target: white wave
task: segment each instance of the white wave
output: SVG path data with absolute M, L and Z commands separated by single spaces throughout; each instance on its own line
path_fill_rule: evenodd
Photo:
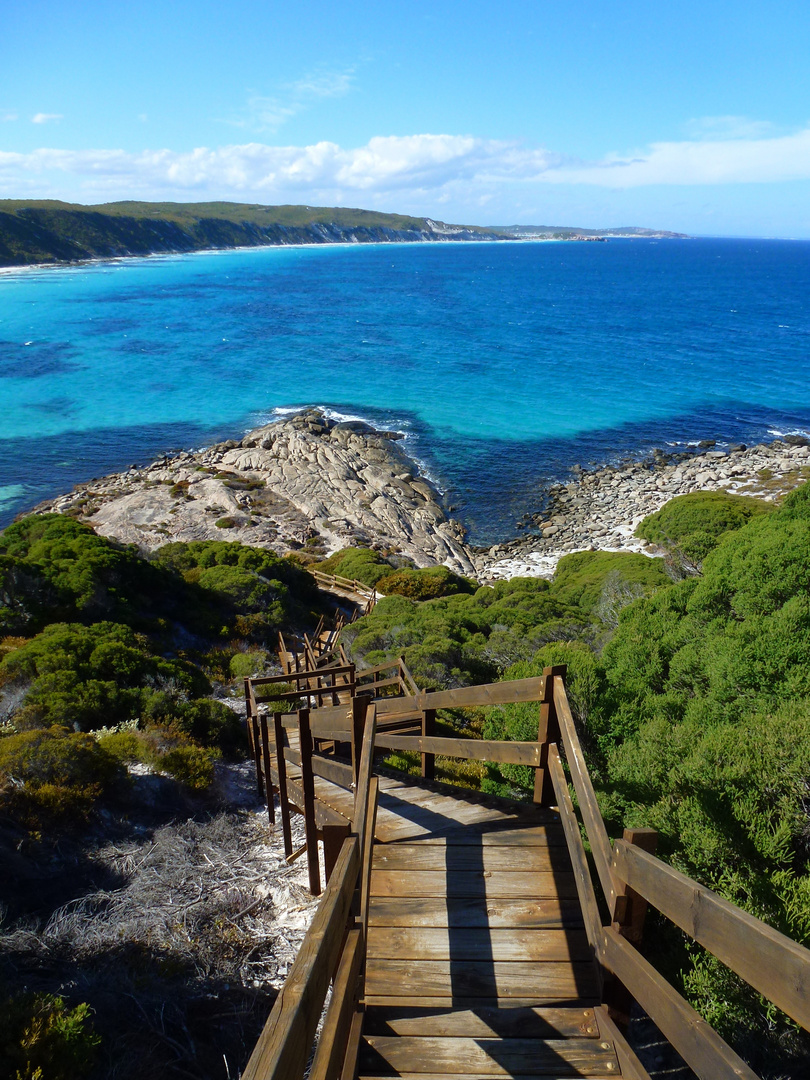
M 11 484 L 13 485 L 0 486 L 0 506 L 10 503 L 22 497 L 25 493 L 25 487 L 20 484 Z

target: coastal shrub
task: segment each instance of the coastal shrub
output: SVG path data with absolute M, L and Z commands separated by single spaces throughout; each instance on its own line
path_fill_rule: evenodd
M 49 994 L 24 992 L 5 993 L 0 996 L 0 1015 L 4 1016 L 0 1031 L 0 1074 L 12 1080 L 85 1080 L 94 1064 L 101 1039 L 94 1031 L 90 1018 L 90 1008 L 85 1002 L 70 1008 L 62 997 Z
M 0 678 L 23 678 L 31 682 L 22 706 L 13 719 L 18 726 L 31 727 L 60 724 L 85 730 L 112 725 L 131 719 L 149 710 L 152 699 L 170 698 L 178 702 L 208 693 L 211 687 L 200 671 L 187 661 L 166 659 L 150 653 L 145 639 L 126 626 L 102 621 L 87 627 L 81 624 L 52 624 L 20 648 L 7 655 L 0 665 Z
M 92 736 L 55 727 L 46 730 L 30 731 L 0 737 L 0 806 L 13 818 L 34 829 L 49 823 L 77 823 L 87 817 L 96 800 L 124 782 L 124 775 L 116 758 L 99 745 Z
M 476 583 L 453 572 L 444 565 L 421 569 L 403 568 L 387 574 L 379 579 L 376 584 L 376 589 L 386 595 L 395 594 L 402 595 L 415 600 L 426 600 L 458 593 L 474 593 L 477 587 Z
M 229 676 L 235 679 L 258 675 L 266 670 L 269 659 L 269 654 L 262 650 L 250 650 L 245 652 L 237 652 L 231 656 L 229 663 Z
M 228 529 L 237 527 L 239 523 L 236 519 L 230 516 L 226 516 L 215 521 L 215 526 L 220 529 Z
M 340 550 L 318 564 L 318 569 L 325 573 L 357 580 L 370 587 L 376 586 L 378 580 L 392 573 L 392 565 L 379 552 L 360 547 L 353 547 Z
M 21 629 L 35 629 L 50 621 L 91 621 L 104 618 L 128 621 L 139 617 L 149 598 L 162 595 L 153 569 L 132 550 L 99 536 L 88 526 L 64 515 L 49 514 L 30 516 L 12 524 L 0 536 L 0 632 L 16 632 Z
M 156 565 L 182 577 L 190 591 L 189 599 L 192 609 L 188 614 L 193 624 L 211 633 L 224 626 L 242 636 L 260 639 L 293 621 L 306 621 L 321 601 L 313 577 L 299 565 L 270 551 L 251 547 L 234 541 L 201 541 L 165 544 L 152 556 Z M 248 621 L 237 625 L 239 619 Z
M 773 505 L 758 499 L 721 492 L 693 492 L 670 499 L 662 509 L 644 518 L 635 531 L 636 536 L 681 553 L 691 562 L 699 565 L 724 536 L 748 523 L 754 517 L 769 513 L 774 509 Z
M 635 553 L 598 551 L 582 551 L 563 556 L 558 563 L 551 585 L 552 593 L 567 604 L 574 605 L 591 615 L 598 615 L 600 606 L 605 598 L 606 586 L 612 585 L 614 592 L 623 588 L 629 598 L 646 595 L 671 582 L 662 560 Z
M 550 641 L 568 638 L 588 622 L 578 610 L 562 602 L 550 592 L 548 582 L 535 578 L 516 579 L 477 589 L 473 594 L 461 593 L 420 602 L 396 595 L 387 596 L 376 605 L 373 612 L 344 629 L 340 638 L 350 649 L 352 657 L 358 664 L 373 665 L 403 655 L 410 670 L 424 685 L 451 686 L 490 681 L 513 662 L 532 657 L 538 648 Z
M 206 698 L 183 703 L 177 711 L 174 722 L 177 728 L 203 747 L 218 749 L 228 760 L 240 760 L 246 756 L 248 749 L 245 725 L 239 715 L 221 701 Z
M 160 770 L 167 773 L 180 783 L 195 791 L 202 791 L 208 788 L 213 781 L 215 757 L 209 749 L 192 745 L 179 745 L 165 752 L 155 763 Z
M 810 517 L 807 513 L 807 496 L 798 492 L 774 513 L 759 515 L 727 537 L 704 561 L 702 577 L 678 583 L 630 606 L 622 614 L 616 634 L 606 648 L 603 657 L 607 681 L 606 708 L 613 716 L 614 737 L 618 742 L 647 720 L 661 715 L 672 724 L 700 714 L 705 724 L 742 718 L 758 708 L 810 696 L 810 670 L 805 659 L 810 653 Z
M 566 687 L 572 711 L 587 748 L 592 749 L 588 731 L 597 730 L 603 725 L 600 700 L 603 682 L 603 675 L 596 656 L 585 642 L 559 642 L 549 644 L 540 649 L 531 660 L 514 664 L 503 673 L 503 679 L 520 679 L 541 676 L 546 667 L 567 664 Z M 481 735 L 487 740 L 533 741 L 537 739 L 539 720 L 537 703 L 517 703 L 488 708 Z M 534 789 L 534 769 L 526 766 L 488 763 L 481 788 L 495 794 L 528 796 Z M 599 763 L 589 754 L 591 768 Z

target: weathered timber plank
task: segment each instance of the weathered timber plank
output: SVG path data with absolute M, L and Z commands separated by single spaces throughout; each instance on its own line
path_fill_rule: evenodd
M 410 873 L 398 871 L 373 870 L 371 880 L 371 896 L 429 897 L 544 898 L 560 897 L 571 898 L 577 896 L 573 873 L 538 872 L 532 873 L 487 871 L 480 872 L 464 871 L 450 874 L 438 871 L 423 871 Z
M 403 840 L 394 842 L 391 847 L 410 844 L 415 847 L 434 846 L 488 846 L 503 847 L 511 846 L 530 847 L 558 847 L 565 846 L 565 836 L 561 826 L 552 825 L 525 826 L 519 822 L 483 823 L 479 826 L 472 825 L 444 834 L 433 834 L 416 838 L 412 841 Z
M 585 961 L 591 958 L 590 946 L 583 931 L 558 929 L 524 929 L 518 934 L 512 929 L 442 927 L 438 928 L 370 927 L 368 937 L 368 954 L 378 959 L 482 960 L 539 962 L 556 961 Z
M 550 777 L 562 816 L 562 822 L 566 837 L 574 878 L 587 933 L 594 951 L 598 949 L 601 931 L 601 920 L 578 822 L 576 817 L 556 744 L 551 744 L 548 749 L 547 763 Z
M 649 901 L 672 921 L 806 1029 L 810 1029 L 810 951 L 646 852 L 623 841 L 617 841 L 614 851 L 613 867 L 617 876 Z
M 570 859 L 566 850 L 560 847 L 531 847 L 524 849 L 513 846 L 480 846 L 446 844 L 442 845 L 408 844 L 403 842 L 392 845 L 377 846 L 374 852 L 373 865 L 375 869 L 404 870 L 445 870 L 449 872 L 460 870 L 490 870 L 505 871 L 519 869 L 524 872 L 548 871 L 552 869 L 571 870 Z
M 493 899 L 459 898 L 409 898 L 371 897 L 369 926 L 436 927 L 488 927 L 498 929 L 583 927 L 582 918 L 578 902 L 574 899 L 551 898 L 522 900 L 510 898 Z
M 605 897 L 612 916 L 616 897 L 618 891 L 611 866 L 612 854 L 610 843 L 576 730 L 562 679 L 554 678 L 554 700 L 557 718 L 565 747 L 567 760 L 593 857 Z
M 380 702 L 380 720 L 417 708 L 434 710 L 445 708 L 458 708 L 541 700 L 543 696 L 545 681 L 543 676 L 539 677 L 488 684 L 435 692 L 424 692 L 410 697 L 396 698 Z
M 309 1074 L 309 1080 L 334 1080 L 343 1062 L 347 1039 L 353 1015 L 357 1008 L 356 994 L 357 983 L 363 960 L 362 933 L 357 928 L 349 930 L 335 978 L 330 1001 L 319 1038 L 315 1055 Z
M 628 1043 L 623 1033 L 609 1015 L 607 1007 L 601 1005 L 594 1010 L 595 1018 L 599 1031 L 599 1037 L 613 1042 L 623 1080 L 651 1080 L 650 1075 Z
M 360 1074 L 375 1071 L 400 1073 L 405 1069 L 416 1074 L 448 1072 L 457 1075 L 473 1075 L 477 1077 L 499 1077 L 530 1073 L 535 1075 L 596 1077 L 612 1073 L 618 1076 L 618 1063 L 611 1043 L 584 1038 L 538 1040 L 521 1038 L 489 1039 L 364 1035 L 359 1057 Z
M 466 739 L 430 736 L 426 737 L 380 734 L 376 742 L 380 748 L 438 754 L 442 756 L 535 766 L 539 765 L 540 751 L 539 744 L 535 742 L 519 742 Z
M 530 998 L 556 1002 L 576 1000 L 580 998 L 595 1000 L 599 994 L 592 963 L 559 962 L 533 963 L 486 961 L 420 961 L 417 965 L 409 960 L 380 959 L 368 957 L 366 973 L 366 992 L 370 995 L 412 997 L 475 998 Z
M 582 1037 L 597 1038 L 599 1032 L 593 1008 L 561 1008 L 493 1007 L 483 1005 L 470 1009 L 429 1008 L 414 1006 L 399 1009 L 381 1006 L 367 1008 L 363 1032 L 370 1035 L 430 1036 L 475 1038 L 512 1037 L 543 1039 Z

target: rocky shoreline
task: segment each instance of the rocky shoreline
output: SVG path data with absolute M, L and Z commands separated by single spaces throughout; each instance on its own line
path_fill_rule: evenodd
M 378 431 L 360 421 L 336 422 L 314 408 L 248 432 L 241 441 L 230 440 L 196 452 L 186 452 L 76 486 L 70 494 L 39 504 L 33 512 L 65 512 L 88 522 L 99 534 L 135 545 L 145 554 L 171 541 L 234 540 L 284 553 L 302 549 L 321 556 L 356 543 L 402 553 L 420 567 L 444 563 L 464 575 L 475 573 L 462 526 L 445 514 L 439 493 L 398 445 L 401 433 Z
M 775 500 L 810 477 L 810 440 L 797 435 L 752 447 L 738 446 L 719 451 L 711 441 L 675 454 L 657 450 L 643 461 L 628 461 L 590 471 L 574 468 L 570 483 L 554 485 L 546 494 L 547 509 L 516 523 L 525 535 L 484 549 L 466 543 L 463 525 L 447 516 L 440 494 L 402 449 L 400 433 L 379 431 L 360 421 L 335 421 L 314 408 L 249 432 L 241 441 L 230 440 L 196 452 L 186 452 L 79 485 L 69 494 L 38 505 L 33 512 L 65 512 L 89 523 L 101 534 L 138 547 L 145 554 L 171 541 L 226 539 L 269 548 L 282 554 L 301 550 L 320 556 L 357 543 L 406 556 L 420 567 L 443 564 L 483 582 L 522 575 L 550 577 L 560 557 L 577 550 L 636 551 L 655 556 L 657 549 L 632 535 L 639 522 L 675 496 L 695 491 L 726 491 Z
M 633 532 L 644 517 L 656 511 L 673 497 L 697 491 L 722 491 L 774 501 L 810 478 L 810 441 L 802 436 L 790 436 L 748 448 L 742 444 L 719 451 L 710 440 L 698 445 L 694 450 L 668 454 L 657 449 L 642 461 L 625 461 L 616 466 L 607 465 L 590 472 L 575 467 L 571 483 L 554 485 L 549 491 L 549 508 L 542 514 L 527 515 L 517 527 L 536 529 L 536 533 L 478 551 L 473 555 L 479 578 L 499 579 L 523 575 L 551 577 L 557 562 L 565 554 L 581 550 L 633 551 L 653 555 L 660 553 L 655 546 L 634 537 Z

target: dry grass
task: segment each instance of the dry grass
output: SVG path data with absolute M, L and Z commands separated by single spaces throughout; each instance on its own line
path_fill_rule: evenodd
M 128 833 L 119 820 L 80 853 L 59 843 L 48 850 L 47 860 L 59 873 L 70 876 L 84 857 L 84 872 L 76 880 L 71 899 L 37 918 L 24 914 L 0 934 L 0 969 L 13 986 L 62 994 L 71 1002 L 87 1001 L 93 1009 L 96 1028 L 103 1035 L 102 1062 L 92 1076 L 122 1080 L 157 1080 L 161 1077 L 236 1078 L 249 1053 L 305 933 L 316 904 L 307 891 L 305 861 L 286 866 L 280 839 L 268 830 L 266 815 L 242 809 L 155 825 L 131 824 Z M 86 887 L 94 879 L 104 887 Z

